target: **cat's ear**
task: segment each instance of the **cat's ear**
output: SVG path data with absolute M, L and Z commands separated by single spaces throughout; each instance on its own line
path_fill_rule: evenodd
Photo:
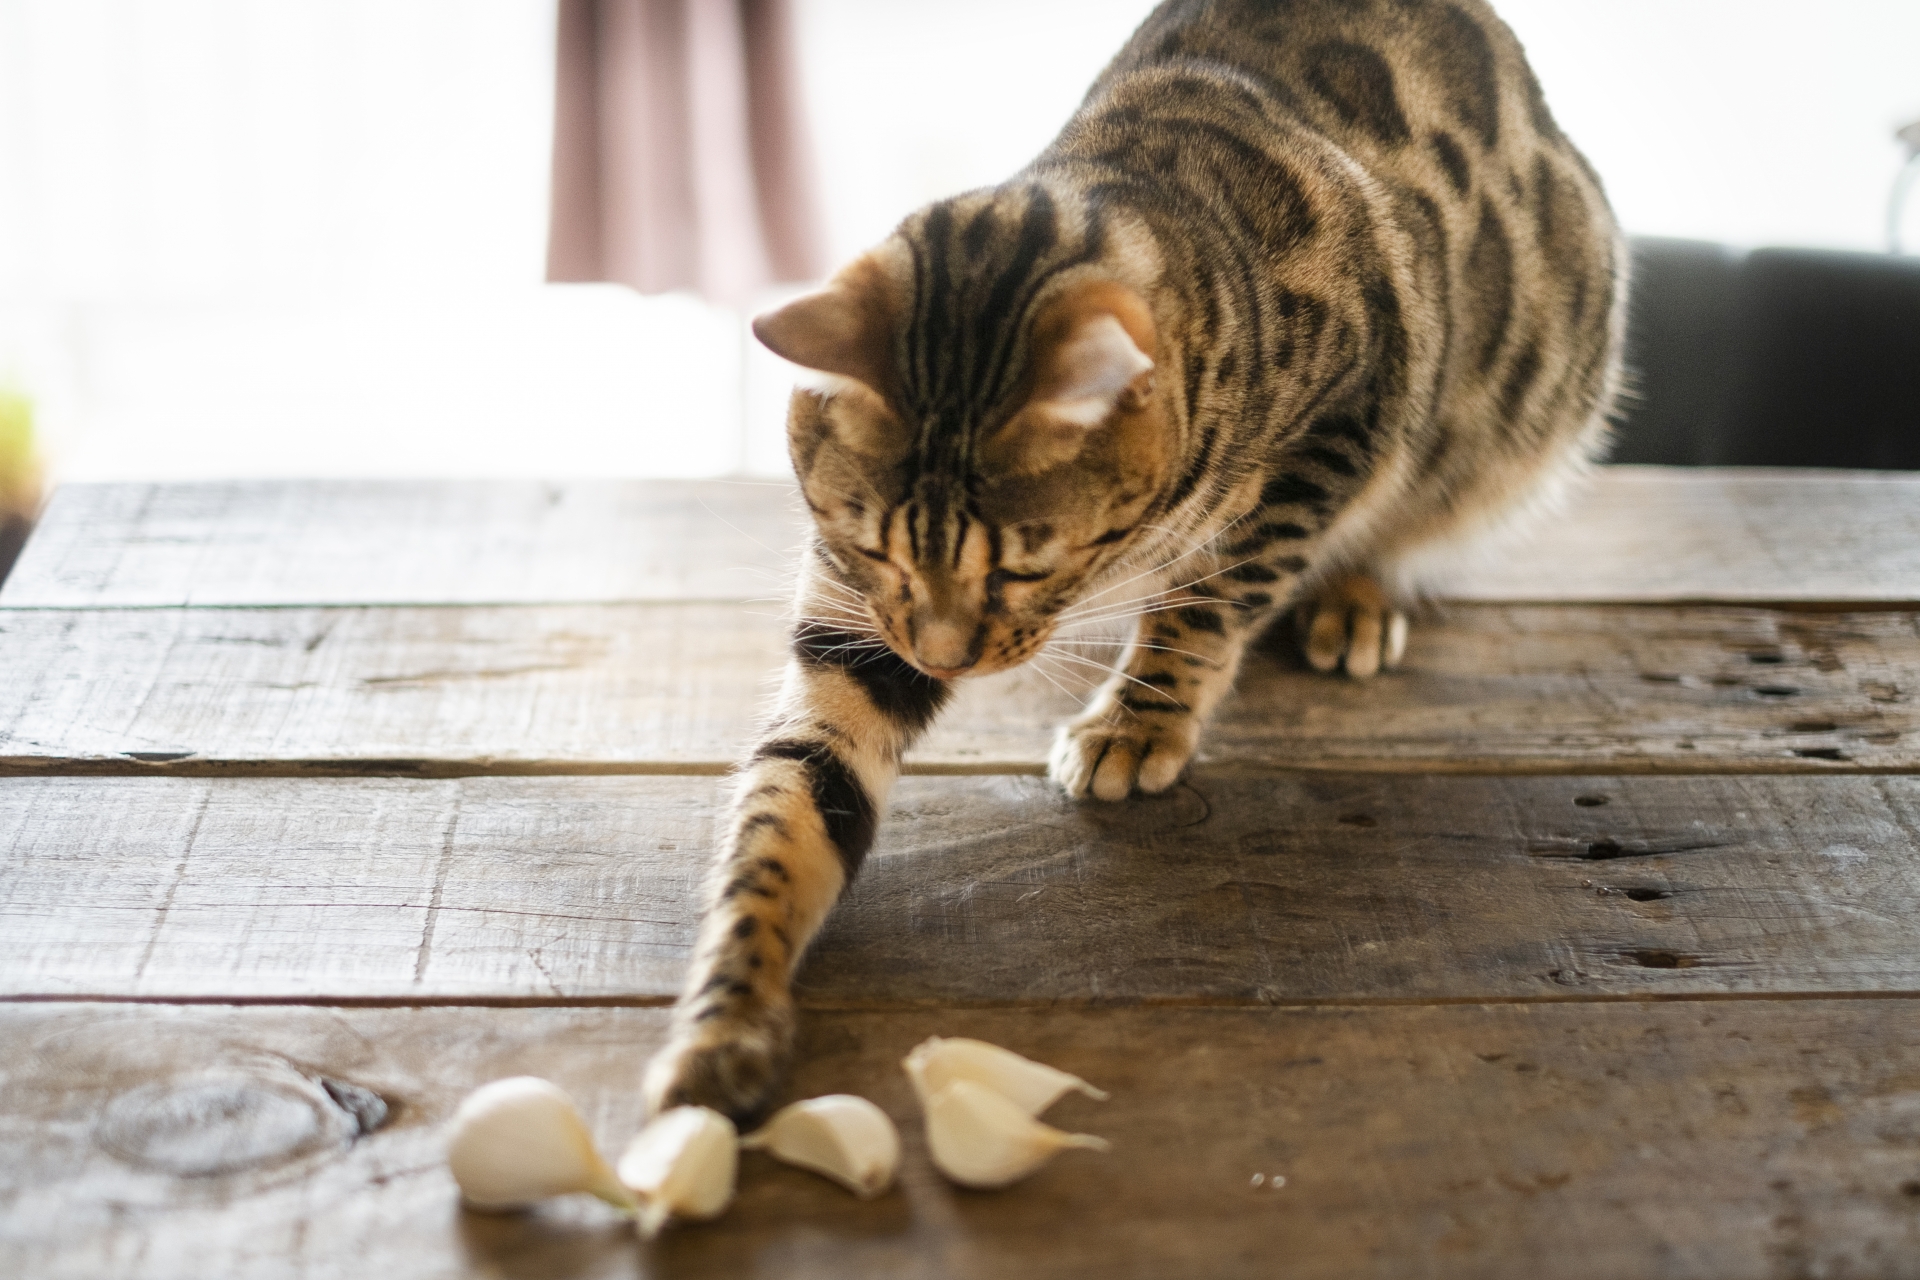
M 824 288 L 756 318 L 752 326 L 755 337 L 776 354 L 811 372 L 800 382 L 788 434 L 796 456 L 809 456 L 820 441 L 829 437 L 861 456 L 893 462 L 905 448 L 906 436 L 888 402 L 894 385 L 892 353 L 899 291 L 894 282 L 895 258 L 883 246 L 845 267 Z
M 856 260 L 836 275 L 824 288 L 755 318 L 751 326 L 756 337 L 776 354 L 801 367 L 828 376 L 821 380 L 822 389 L 840 390 L 834 380 L 849 380 L 884 400 L 892 385 L 892 345 L 895 328 L 895 290 L 886 258 L 877 251 Z
M 1103 311 L 1087 317 L 1065 335 L 1052 352 L 1028 409 L 1060 423 L 1083 428 L 1099 427 L 1117 410 L 1122 396 L 1153 371 L 1154 364 L 1115 315 Z
M 1031 334 L 1032 391 L 1025 406 L 990 443 L 990 460 L 1007 469 L 1036 473 L 1072 460 L 1083 450 L 1091 433 L 1107 425 L 1119 415 L 1146 407 L 1153 386 L 1155 330 L 1146 302 L 1129 287 L 1109 282 L 1097 282 L 1073 287 L 1047 306 L 1036 320 Z

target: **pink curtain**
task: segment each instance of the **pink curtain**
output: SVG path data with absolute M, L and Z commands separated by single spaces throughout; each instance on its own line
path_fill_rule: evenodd
M 622 281 L 646 293 L 689 288 L 717 302 L 739 303 L 768 283 L 814 280 L 825 274 L 823 239 L 811 158 L 800 108 L 792 16 L 789 0 L 560 0 L 552 213 L 548 262 L 549 281 Z

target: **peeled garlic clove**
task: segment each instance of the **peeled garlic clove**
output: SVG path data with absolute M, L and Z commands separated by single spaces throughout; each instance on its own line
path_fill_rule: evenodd
M 969 1187 L 988 1189 L 1006 1186 L 1035 1172 L 1061 1150 L 1071 1147 L 1105 1151 L 1111 1147 L 1105 1139 L 1085 1134 L 1069 1134 L 1041 1123 L 1015 1102 L 979 1083 L 956 1079 L 934 1093 L 925 1103 L 930 1151 L 937 1167 L 954 1181 Z
M 634 1198 L 595 1149 L 590 1132 L 570 1097 L 553 1083 L 534 1077 L 513 1077 L 486 1084 L 463 1100 L 452 1119 L 447 1161 L 468 1205 L 493 1212 L 521 1207 L 558 1195 L 584 1191 L 631 1212 L 636 1207 Z
M 899 1160 L 900 1146 L 897 1130 L 886 1113 L 867 1099 L 852 1095 L 829 1095 L 791 1104 L 774 1115 L 765 1126 L 740 1140 L 743 1148 L 768 1150 L 775 1157 L 837 1181 L 864 1199 L 875 1197 L 890 1186 Z
M 706 1219 L 720 1215 L 733 1198 L 737 1166 L 737 1129 L 728 1117 L 704 1107 L 682 1106 L 661 1113 L 636 1135 L 618 1162 L 618 1179 L 643 1199 L 638 1222 L 641 1235 L 652 1239 L 669 1218 Z
M 966 1080 L 986 1086 L 1017 1104 L 1031 1116 L 1038 1116 L 1067 1091 L 1076 1089 L 1101 1102 L 1110 1096 L 1076 1076 L 1026 1058 L 1007 1049 L 976 1039 L 931 1037 L 912 1050 L 902 1063 L 925 1107 L 930 1097 L 956 1080 Z

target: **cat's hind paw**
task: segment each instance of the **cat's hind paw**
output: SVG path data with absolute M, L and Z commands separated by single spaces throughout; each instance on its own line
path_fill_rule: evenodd
M 1190 760 L 1197 744 L 1197 729 L 1191 716 L 1148 715 L 1117 723 L 1106 714 L 1081 720 L 1061 726 L 1049 759 L 1049 775 L 1070 797 L 1119 801 L 1137 791 L 1154 795 L 1172 786 Z
M 1399 665 L 1405 649 L 1409 621 L 1371 577 L 1355 575 L 1329 585 L 1316 597 L 1303 603 L 1297 612 L 1304 651 L 1310 665 L 1318 671 L 1331 672 L 1343 665 L 1350 678 L 1363 679 Z

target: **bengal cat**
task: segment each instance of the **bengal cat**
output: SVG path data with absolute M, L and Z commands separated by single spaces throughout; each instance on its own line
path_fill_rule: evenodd
M 1069 795 L 1114 801 L 1174 784 L 1253 638 L 1287 609 L 1301 611 L 1312 665 L 1362 678 L 1399 659 L 1406 625 L 1391 596 L 1414 552 L 1491 526 L 1584 464 L 1602 443 L 1618 376 L 1626 262 L 1597 177 L 1555 125 L 1515 38 L 1481 0 L 1170 0 L 1144 21 L 1052 145 L 1008 182 L 925 207 L 819 291 L 757 320 L 754 332 L 774 351 L 820 375 L 790 401 L 791 456 L 817 527 L 801 570 L 791 659 L 771 724 L 740 770 L 673 1036 L 646 1073 L 651 1105 L 697 1102 L 749 1119 L 779 1087 L 795 1029 L 790 983 L 803 952 L 866 854 L 901 756 L 947 700 L 952 680 L 1022 664 L 1048 643 L 1071 608 L 1137 578 L 1156 590 L 1115 675 L 1056 739 L 1050 774 Z

